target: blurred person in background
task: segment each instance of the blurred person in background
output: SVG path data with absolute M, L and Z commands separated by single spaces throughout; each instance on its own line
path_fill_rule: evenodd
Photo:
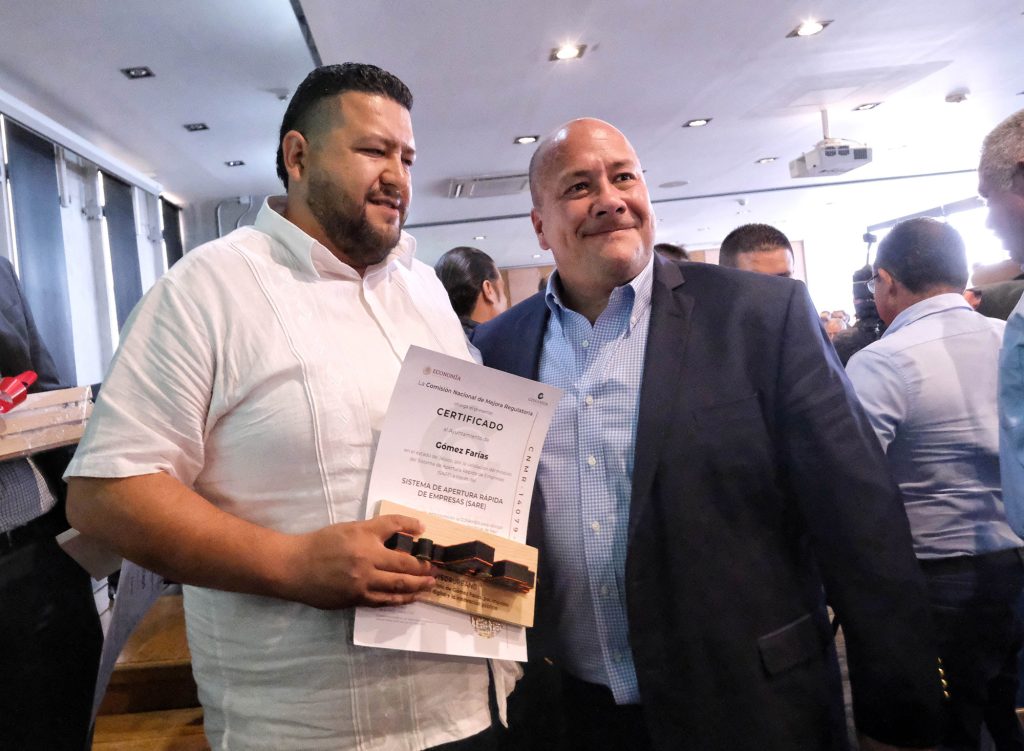
M 461 245 L 448 251 L 434 265 L 435 272 L 445 288 L 467 336 L 479 324 L 489 321 L 508 308 L 508 300 L 504 283 L 493 259 L 482 250 Z

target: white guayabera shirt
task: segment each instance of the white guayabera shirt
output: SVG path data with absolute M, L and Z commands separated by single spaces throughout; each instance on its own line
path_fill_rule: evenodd
M 380 428 L 405 352 L 413 344 L 469 360 L 465 338 L 444 290 L 429 267 L 414 259 L 415 241 L 406 233 L 386 260 L 360 275 L 265 203 L 253 228 L 243 228 L 189 253 L 152 288 L 130 318 L 87 431 L 67 476 L 122 477 L 165 471 L 225 511 L 266 527 L 294 534 L 363 518 L 369 473 Z M 352 611 L 323 611 L 292 602 L 196 587 L 184 588 L 189 641 L 209 738 L 214 748 L 410 750 L 442 744 L 480 732 L 489 725 L 487 664 L 477 660 L 356 647 L 352 643 Z M 514 683 L 515 664 L 497 663 L 495 669 L 500 706 Z

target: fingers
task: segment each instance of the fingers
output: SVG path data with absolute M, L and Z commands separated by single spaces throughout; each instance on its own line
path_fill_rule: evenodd
M 393 514 L 379 516 L 367 522 L 372 526 L 381 534 L 382 541 L 386 539 L 396 532 L 404 532 L 414 536 L 418 536 L 423 532 L 424 528 L 423 524 L 416 518 L 403 515 Z
M 377 568 L 387 571 L 419 576 L 427 576 L 430 571 L 430 564 L 420 560 L 406 553 L 388 550 L 382 552 L 377 561 Z M 420 521 L 412 517 L 401 515 L 383 515 L 367 522 L 380 535 L 382 543 L 396 532 L 403 532 L 418 537 L 423 531 L 424 527 Z
M 377 569 L 384 572 L 392 572 L 420 577 L 426 577 L 431 575 L 431 567 L 429 563 L 404 552 L 393 551 L 384 549 L 374 563 Z
M 396 594 L 374 593 L 367 593 L 362 604 L 367 606 L 376 608 L 381 607 L 387 607 L 408 604 L 415 601 L 416 594 Z
M 433 577 L 420 577 L 379 573 L 369 585 L 368 589 L 363 596 L 364 604 L 375 607 L 399 605 L 413 602 L 420 592 L 429 591 L 435 583 Z

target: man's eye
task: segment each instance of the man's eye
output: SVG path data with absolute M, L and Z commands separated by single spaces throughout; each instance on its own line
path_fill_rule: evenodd
M 570 186 L 566 191 L 566 193 L 575 193 L 583 191 L 587 188 L 587 182 L 580 182 Z
M 385 153 L 384 150 L 376 148 L 367 147 L 363 149 L 363 152 L 375 156 L 384 156 Z
M 634 173 L 621 173 L 615 177 L 615 182 L 626 182 L 631 181 L 636 179 Z

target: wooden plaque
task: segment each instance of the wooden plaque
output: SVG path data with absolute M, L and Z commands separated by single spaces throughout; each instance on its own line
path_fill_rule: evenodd
M 0 417 L 0 461 L 27 456 L 51 449 L 77 443 L 83 434 L 87 420 L 92 411 L 91 388 L 87 386 L 28 394 L 24 402 Z
M 481 578 L 463 575 L 448 571 L 442 571 L 436 575 L 437 584 L 433 590 L 418 597 L 422 601 L 511 624 L 528 627 L 533 626 L 536 585 L 525 593 L 515 592 Z M 538 550 L 531 546 L 391 502 L 382 500 L 379 505 L 378 515 L 399 514 L 416 518 L 425 526 L 421 536 L 446 546 L 478 540 L 495 548 L 495 561 L 509 560 L 525 565 L 537 575 Z

